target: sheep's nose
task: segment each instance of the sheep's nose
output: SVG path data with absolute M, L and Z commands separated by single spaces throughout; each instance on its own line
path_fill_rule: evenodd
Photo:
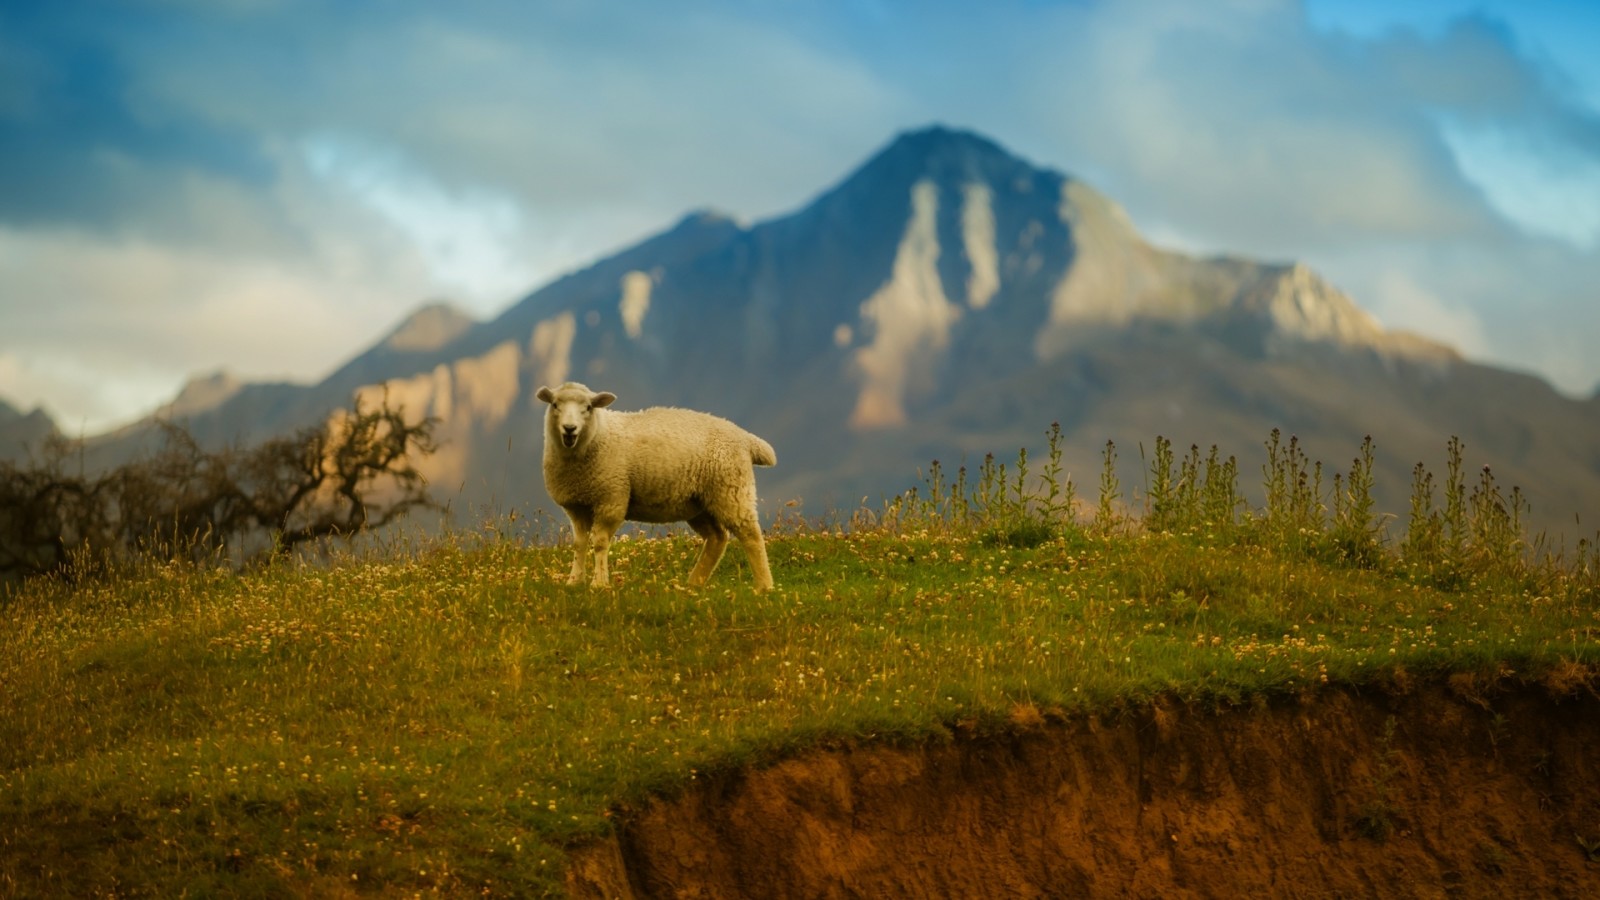
M 563 430 L 568 434 L 575 434 L 577 430 L 577 425 L 563 425 Z

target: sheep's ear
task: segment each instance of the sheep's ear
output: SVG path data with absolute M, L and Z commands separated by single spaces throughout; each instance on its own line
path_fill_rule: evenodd
M 554 404 L 554 392 L 547 386 L 541 386 L 536 393 L 537 399 L 546 403 Z
M 616 400 L 616 396 L 610 392 L 601 392 L 592 396 L 591 405 L 595 408 L 602 408 L 610 405 Z

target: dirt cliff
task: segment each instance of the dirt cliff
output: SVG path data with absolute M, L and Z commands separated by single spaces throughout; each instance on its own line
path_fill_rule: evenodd
M 1458 675 L 1446 683 L 1335 690 L 1228 710 L 1157 705 L 1098 718 L 1055 716 L 1020 707 L 1003 733 L 976 735 L 957 727 L 948 740 L 918 747 L 861 746 L 826 749 L 772 766 L 705 777 L 685 794 L 621 812 L 616 837 L 575 853 L 567 889 L 580 897 L 695 897 L 1084 896 L 1230 897 L 1235 896 L 1600 897 L 1600 701 L 1590 673 L 1576 673 L 1537 686 Z

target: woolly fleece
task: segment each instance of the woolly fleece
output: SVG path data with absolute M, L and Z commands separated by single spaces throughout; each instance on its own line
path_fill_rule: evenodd
M 576 547 L 569 582 L 582 583 L 586 557 L 593 553 L 593 586 L 609 586 L 608 549 L 613 536 L 624 520 L 657 523 L 685 521 L 706 540 L 688 580 L 691 585 L 705 584 L 719 562 L 731 534 L 742 543 L 751 562 L 757 590 L 770 590 L 773 585 L 758 517 L 754 466 L 774 466 L 777 456 L 769 443 L 725 419 L 698 411 L 667 407 L 624 412 L 606 409 L 617 398 L 609 392 L 594 392 L 580 383 L 568 382 L 555 389 L 541 386 L 536 397 L 547 403 L 543 465 L 546 489 L 571 519 Z

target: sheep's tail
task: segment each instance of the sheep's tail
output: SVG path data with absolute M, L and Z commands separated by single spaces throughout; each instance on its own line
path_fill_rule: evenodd
M 768 442 L 754 435 L 749 435 L 751 456 L 753 464 L 757 466 L 774 466 L 777 461 L 775 450 Z

